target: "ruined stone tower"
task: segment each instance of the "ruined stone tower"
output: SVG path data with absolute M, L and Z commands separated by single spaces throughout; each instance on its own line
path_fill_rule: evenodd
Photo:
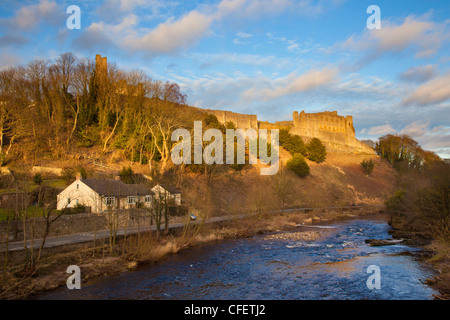
M 98 54 L 96 55 L 95 64 L 95 77 L 98 83 L 99 83 L 104 79 L 107 77 L 107 57 L 102 57 L 102 56 Z

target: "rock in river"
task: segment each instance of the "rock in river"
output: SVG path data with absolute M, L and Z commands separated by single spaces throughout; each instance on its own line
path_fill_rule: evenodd
M 366 239 L 365 242 L 366 243 L 370 244 L 370 246 L 381 246 L 394 245 L 402 242 L 404 240 L 389 239 L 389 240 L 371 239 Z

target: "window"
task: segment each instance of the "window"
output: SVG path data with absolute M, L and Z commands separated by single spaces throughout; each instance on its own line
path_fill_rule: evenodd
M 147 203 L 151 203 L 152 201 L 152 196 L 150 195 L 146 195 L 145 198 L 145 202 Z
M 71 199 L 69 197 L 67 200 L 67 204 L 70 205 L 71 201 Z
M 136 197 L 132 196 L 129 196 L 127 199 L 127 204 L 136 204 Z
M 77 184 L 77 190 L 79 190 L 79 184 Z
M 104 200 L 104 204 L 108 206 L 110 206 L 114 204 L 115 202 L 115 197 L 105 197 Z

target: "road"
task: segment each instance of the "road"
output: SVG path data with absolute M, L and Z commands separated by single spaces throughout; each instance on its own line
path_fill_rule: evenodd
M 110 236 L 110 230 L 102 230 L 95 232 L 87 232 L 51 237 L 47 237 L 44 248 L 48 248 L 74 244 L 85 243 L 97 240 L 108 239 Z M 251 214 L 246 214 L 230 216 L 222 216 L 209 218 L 203 223 L 213 223 L 247 217 L 258 214 L 256 212 Z M 139 232 L 148 232 L 150 228 L 148 226 L 137 228 L 139 227 L 128 228 L 128 230 L 123 229 L 117 230 L 117 236 L 124 236 L 126 231 L 127 236 L 135 234 Z M 302 211 L 345 208 L 351 208 L 352 209 L 359 208 L 362 206 L 351 206 L 347 207 L 334 207 L 312 208 L 303 208 L 285 209 L 284 212 Z M 24 250 L 24 241 L 18 241 L 16 242 L 12 242 L 8 244 L 8 251 L 11 252 Z M 184 227 L 185 223 L 173 223 L 169 225 L 169 229 L 175 229 Z M 33 242 L 33 248 L 39 248 L 43 239 L 35 239 Z M 190 221 L 191 226 L 202 223 L 202 220 Z M 6 244 L 0 244 L 0 252 L 6 251 Z M 27 248 L 31 248 L 31 239 L 26 242 Z M 156 231 L 156 226 L 152 226 L 152 231 Z M 280 209 L 272 212 L 275 213 L 280 212 Z
M 47 237 L 44 248 L 58 247 L 59 246 L 90 242 L 97 240 L 108 239 L 110 236 L 110 230 L 103 230 L 95 232 L 87 232 L 51 237 Z M 139 232 L 148 232 L 150 228 L 142 226 L 140 228 L 136 227 L 128 228 L 128 230 L 123 229 L 117 230 L 117 236 L 124 236 L 126 231 L 127 236 L 135 234 Z M 213 217 L 208 219 L 203 223 L 212 223 L 246 217 L 250 215 L 240 215 L 236 216 L 227 216 Z M 11 252 L 24 250 L 24 241 L 17 241 L 8 243 L 8 251 Z M 175 229 L 184 227 L 186 223 L 171 223 L 168 229 Z M 42 239 L 35 239 L 33 242 L 33 248 L 39 248 L 42 242 Z M 202 220 L 190 221 L 190 225 L 194 225 L 202 223 Z M 0 252 L 6 251 L 6 244 L 0 244 Z M 27 248 L 31 248 L 31 240 L 27 240 L 26 243 Z M 156 226 L 152 226 L 152 231 L 156 231 Z

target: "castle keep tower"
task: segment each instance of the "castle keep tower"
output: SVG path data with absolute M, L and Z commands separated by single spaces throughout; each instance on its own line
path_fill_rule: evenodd
M 102 57 L 102 56 L 98 54 L 96 55 L 95 64 L 95 77 L 98 83 L 102 81 L 101 80 L 106 78 L 107 76 L 107 57 Z
M 341 150 L 344 151 L 353 150 L 363 152 L 373 153 L 373 149 L 357 140 L 355 136 L 355 130 L 353 124 L 353 116 L 348 116 L 344 117 L 337 114 L 337 111 L 328 111 L 317 113 L 306 113 L 303 111 L 299 114 L 296 110 L 293 114 L 293 124 L 291 132 L 307 139 L 318 138 L 324 142 L 329 149 Z

